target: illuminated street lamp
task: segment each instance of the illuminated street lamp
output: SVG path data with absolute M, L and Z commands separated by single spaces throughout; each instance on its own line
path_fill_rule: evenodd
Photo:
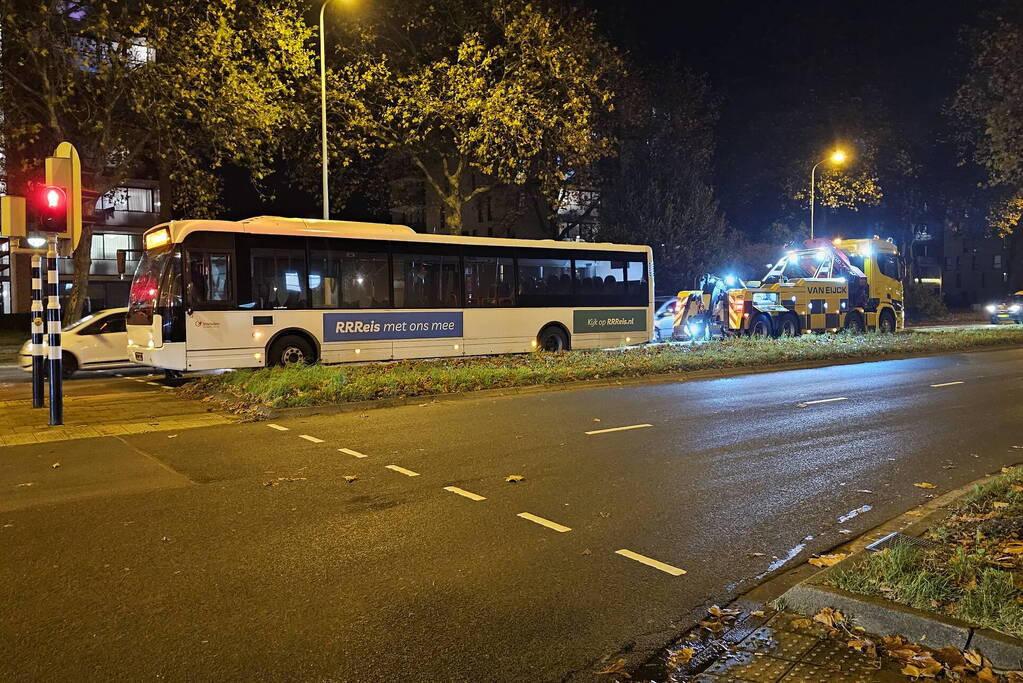
M 335 0 L 324 0 L 320 7 L 319 18 L 319 56 L 321 96 L 321 142 L 322 174 L 322 200 L 323 206 L 322 213 L 324 221 L 329 219 L 328 157 L 327 146 L 326 92 L 325 73 L 325 33 L 324 16 L 326 7 Z
M 812 167 L 811 174 L 811 188 L 810 197 L 811 201 L 810 208 L 810 239 L 814 239 L 814 218 L 815 196 L 815 172 L 818 166 L 824 163 L 829 162 L 837 166 L 842 164 L 848 159 L 845 151 L 839 148 L 833 151 L 831 155 L 820 161 Z

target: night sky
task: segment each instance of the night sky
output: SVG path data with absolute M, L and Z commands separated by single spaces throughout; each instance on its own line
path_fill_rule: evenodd
M 984 2 L 930 2 L 911 0 L 896 2 L 749 2 L 742 0 L 691 3 L 651 0 L 578 0 L 596 12 L 604 33 L 636 62 L 652 66 L 676 58 L 695 71 L 706 74 L 722 103 L 717 131 L 713 181 L 725 215 L 734 227 L 754 236 L 782 212 L 781 186 L 795 147 L 825 150 L 855 129 L 876 120 L 891 129 L 888 134 L 911 150 L 932 188 L 947 190 L 976 183 L 960 166 L 949 121 L 943 113 L 962 74 L 964 53 L 959 40 L 963 27 L 974 21 Z M 820 215 L 818 220 L 849 225 L 846 234 L 871 232 L 895 220 L 885 207 Z M 317 216 L 318 198 L 286 189 L 276 202 L 262 207 L 262 212 Z M 245 186 L 229 180 L 230 212 L 250 216 L 257 199 Z M 344 211 L 345 218 L 389 220 L 356 199 Z

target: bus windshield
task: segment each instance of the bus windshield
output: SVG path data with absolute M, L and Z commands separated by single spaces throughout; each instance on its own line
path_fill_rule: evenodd
M 165 282 L 168 265 L 173 261 L 174 247 L 169 246 L 146 251 L 139 263 L 131 286 L 129 298 L 129 308 L 126 321 L 130 325 L 148 325 L 152 323 L 156 306 L 162 305 L 161 286 Z

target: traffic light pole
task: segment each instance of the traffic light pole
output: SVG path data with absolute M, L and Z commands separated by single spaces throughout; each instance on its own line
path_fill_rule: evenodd
M 37 254 L 32 255 L 32 286 L 31 323 L 32 373 L 32 386 L 33 408 L 41 408 L 44 404 L 44 368 L 43 351 L 44 317 L 42 285 L 45 274 L 44 260 Z
M 47 275 L 47 305 L 46 310 L 48 342 L 48 363 L 50 414 L 49 425 L 63 425 L 62 366 L 61 329 L 61 313 L 59 299 L 57 260 L 57 236 L 51 235 L 46 257 Z

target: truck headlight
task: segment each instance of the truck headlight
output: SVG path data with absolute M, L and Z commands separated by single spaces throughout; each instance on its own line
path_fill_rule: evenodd
M 986 309 L 989 313 L 993 313 L 997 310 L 996 306 L 992 304 L 987 306 Z

